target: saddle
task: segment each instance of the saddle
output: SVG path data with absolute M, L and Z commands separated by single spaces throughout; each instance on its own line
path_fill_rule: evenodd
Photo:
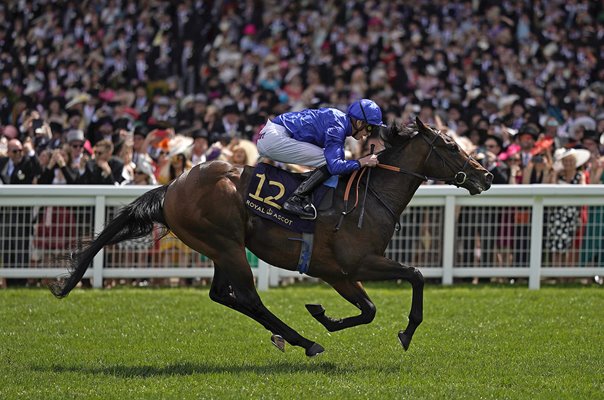
M 291 214 L 283 208 L 283 204 L 291 195 L 305 178 L 304 174 L 292 173 L 265 163 L 258 163 L 253 172 L 246 192 L 245 205 L 256 215 L 269 220 L 295 232 L 302 233 L 310 233 L 314 232 L 315 221 L 305 220 L 296 215 Z M 334 193 L 338 183 L 338 176 L 332 176 L 312 193 L 312 200 L 319 211 L 328 211 L 333 205 Z

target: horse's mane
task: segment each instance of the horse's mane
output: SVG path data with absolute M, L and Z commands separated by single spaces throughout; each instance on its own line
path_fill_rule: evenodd
M 380 137 L 384 144 L 386 148 L 394 147 L 398 147 L 408 142 L 411 138 L 415 136 L 417 132 L 417 126 L 414 122 L 407 125 L 403 125 L 395 122 L 388 127 L 380 130 Z

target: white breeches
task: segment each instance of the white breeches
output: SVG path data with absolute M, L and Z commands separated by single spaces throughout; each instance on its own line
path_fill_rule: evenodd
M 326 164 L 324 150 L 320 147 L 310 143 L 298 141 L 290 137 L 286 130 L 283 126 L 273 123 L 269 120 L 261 131 L 259 136 L 260 138 L 257 142 L 257 148 L 260 155 L 279 162 L 303 165 L 305 166 L 320 167 Z

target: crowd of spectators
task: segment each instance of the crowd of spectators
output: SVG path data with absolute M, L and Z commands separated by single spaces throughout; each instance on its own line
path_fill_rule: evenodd
M 51 0 L 9 1 L 0 4 L 0 181 L 5 184 L 145 184 L 166 183 L 198 163 L 217 158 L 253 165 L 257 160 L 254 137 L 269 117 L 291 110 L 328 106 L 345 110 L 349 102 L 369 97 L 383 108 L 386 121 L 408 123 L 413 115 L 453 135 L 495 175 L 495 183 L 604 183 L 604 116 L 604 3 L 585 0 L 491 1 L 401 1 L 341 0 L 281 2 L 272 0 L 222 1 Z M 574 159 L 579 177 L 561 166 L 563 158 Z M 350 147 L 351 157 L 357 158 L 364 149 Z M 577 155 L 589 150 L 589 159 Z

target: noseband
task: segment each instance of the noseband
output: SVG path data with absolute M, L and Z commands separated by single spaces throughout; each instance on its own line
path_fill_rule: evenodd
M 416 172 L 407 170 L 399 167 L 395 167 L 390 165 L 377 163 L 377 167 L 383 168 L 391 171 L 403 173 L 417 177 L 425 181 L 429 180 L 438 181 L 443 181 L 448 184 L 454 185 L 459 187 L 467 181 L 467 175 L 465 171 L 471 160 L 475 160 L 469 155 L 461 169 L 451 176 L 443 177 L 434 177 L 420 174 Z M 434 144 L 439 135 L 435 135 L 433 139 L 430 142 L 418 129 L 418 133 L 426 143 L 430 146 L 430 150 L 422 163 L 422 167 L 427 162 L 433 151 L 451 171 L 455 171 L 456 168 L 451 165 L 439 152 L 437 148 Z

